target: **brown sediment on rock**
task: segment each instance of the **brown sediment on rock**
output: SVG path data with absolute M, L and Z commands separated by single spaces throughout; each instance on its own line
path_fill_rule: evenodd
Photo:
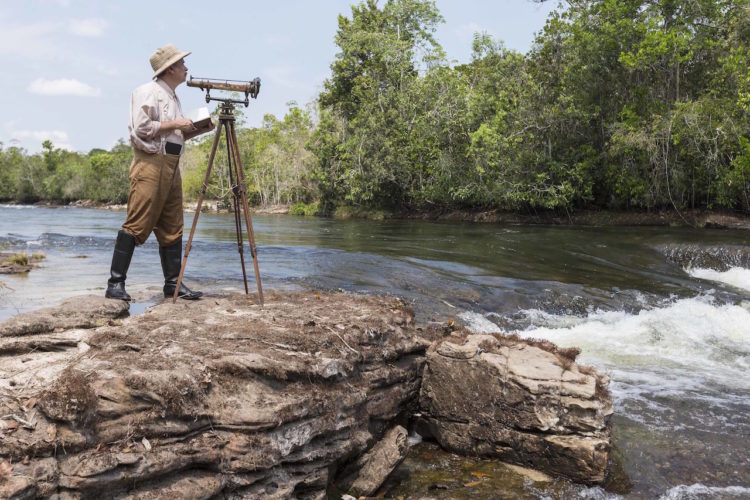
M 491 336 L 465 337 L 475 348 L 468 358 L 454 339 L 437 344 L 426 353 L 431 343 L 414 323 L 412 310 L 397 298 L 314 292 L 269 294 L 263 309 L 243 295 L 211 296 L 196 302 L 163 303 L 127 319 L 127 303 L 95 297 L 77 297 L 59 306 L 19 316 L 0 325 L 0 405 L 4 407 L 0 428 L 0 462 L 10 470 L 0 481 L 0 497 L 19 495 L 47 497 L 56 494 L 92 498 L 105 494 L 140 497 L 176 494 L 199 497 L 219 495 L 322 498 L 339 473 L 342 484 L 363 494 L 374 491 L 401 459 L 408 448 L 404 426 L 419 409 L 420 386 L 425 414 L 441 435 L 440 418 L 447 417 L 446 426 L 457 421 L 452 413 L 426 410 L 442 408 L 434 396 L 436 375 L 446 361 L 440 357 L 427 371 L 424 365 L 436 355 L 465 362 L 491 355 L 493 349 L 537 351 L 566 374 L 553 380 L 591 392 L 599 374 L 584 373 L 573 362 L 563 371 L 567 351 L 544 351 Z M 545 446 L 569 454 L 575 468 L 580 457 L 558 440 L 590 439 L 594 423 L 579 393 L 563 395 L 577 400 L 567 406 L 582 415 L 562 417 L 571 433 L 549 436 Z M 506 396 L 530 398 L 528 402 L 497 400 L 497 392 L 486 391 L 490 403 L 519 410 L 518 420 L 529 419 L 536 400 L 549 399 L 539 388 L 550 383 L 527 376 L 524 382 L 538 391 L 506 391 Z M 485 386 L 498 386 L 500 381 L 494 372 L 486 370 Z M 540 450 L 517 442 L 518 453 Z M 456 381 L 456 387 L 444 389 L 449 393 L 466 388 Z M 560 425 L 545 414 L 550 430 Z M 432 385 L 422 388 L 423 372 Z M 447 440 L 445 446 L 460 450 L 454 441 Z M 545 469 L 547 462 L 533 463 Z

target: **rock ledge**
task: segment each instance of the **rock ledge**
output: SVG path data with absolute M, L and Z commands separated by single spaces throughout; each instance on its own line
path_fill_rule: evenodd
M 587 373 L 546 351 L 486 335 L 453 338 L 433 344 L 414 323 L 412 311 L 396 298 L 308 292 L 278 295 L 271 292 L 263 309 L 241 295 L 209 297 L 194 303 L 162 303 L 137 316 L 126 318 L 127 304 L 98 297 L 77 297 L 58 307 L 18 316 L 0 325 L 0 403 L 4 408 L 0 424 L 0 497 L 168 497 L 173 495 L 204 498 L 220 495 L 273 498 L 325 498 L 333 484 L 346 491 L 372 494 L 408 451 L 405 427 L 421 409 L 423 420 L 444 447 L 465 453 L 516 448 L 496 455 L 588 482 L 596 482 L 573 473 L 580 465 L 580 442 L 592 441 L 596 464 L 608 451 L 608 437 L 601 425 L 611 411 L 611 400 L 595 403 L 607 381 L 594 373 Z M 486 402 L 456 400 L 467 380 L 474 380 Z M 555 459 L 534 456 L 543 446 L 561 455 Z M 472 411 L 476 421 L 455 412 Z M 511 437 L 504 440 L 486 433 L 490 431 Z

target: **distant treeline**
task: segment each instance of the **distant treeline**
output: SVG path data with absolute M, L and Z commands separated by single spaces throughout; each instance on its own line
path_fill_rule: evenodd
M 121 141 L 109 151 L 95 149 L 86 154 L 78 153 L 54 148 L 50 141 L 43 141 L 41 154 L 28 155 L 25 150 L 15 147 L 3 148 L 0 142 L 0 200 L 10 200 L 27 203 L 43 201 L 67 202 L 77 200 L 90 200 L 106 203 L 124 203 L 127 199 L 129 187 L 128 175 L 132 152 L 130 147 Z
M 517 53 L 485 34 L 475 34 L 471 62 L 451 65 L 433 35 L 442 18 L 432 0 L 369 0 L 352 7 L 351 16 L 340 16 L 335 40 L 340 50 L 331 66 L 332 72 L 316 102 L 304 110 L 292 104 L 283 120 L 267 115 L 261 128 L 242 128 L 238 135 L 253 204 L 300 203 L 327 212 L 343 205 L 365 209 L 425 210 L 502 208 L 514 210 L 596 208 L 638 209 L 693 208 L 750 210 L 750 0 L 569 0 L 564 8 L 552 13 L 528 54 Z M 41 154 L 32 155 L 13 147 L 0 150 L 0 198 L 23 201 L 87 199 L 120 202 L 127 198 L 127 169 L 131 154 L 126 144 L 85 154 L 57 151 L 47 142 Z M 211 141 L 208 137 L 188 148 L 182 163 L 186 196 L 196 198 L 202 182 Z M 213 176 L 209 195 L 226 199 L 229 184 L 224 174 Z

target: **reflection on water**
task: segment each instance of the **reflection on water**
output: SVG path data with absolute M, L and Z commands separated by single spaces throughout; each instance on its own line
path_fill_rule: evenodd
M 478 331 L 512 331 L 582 348 L 581 360 L 610 373 L 615 401 L 614 435 L 620 473 L 606 488 L 584 488 L 563 482 L 542 486 L 493 470 L 504 481 L 490 483 L 503 491 L 483 489 L 484 479 L 467 473 L 448 482 L 449 489 L 423 487 L 418 477 L 431 459 L 401 468 L 389 484 L 394 494 L 453 498 L 468 495 L 516 498 L 568 497 L 605 498 L 612 494 L 640 497 L 684 498 L 688 495 L 750 493 L 750 386 L 746 375 L 750 369 L 750 272 L 746 267 L 746 236 L 738 231 L 649 228 L 584 228 L 392 221 L 337 220 L 280 216 L 255 216 L 254 225 L 264 289 L 312 288 L 398 295 L 411 302 L 420 321 L 454 317 Z M 77 208 L 0 207 L 0 246 L 16 251 L 45 252 L 42 268 L 21 276 L 0 276 L 0 319 L 86 293 L 103 294 L 116 233 L 125 213 Z M 186 271 L 186 283 L 209 293 L 243 287 L 232 216 L 202 214 Z M 135 252 L 128 278 L 128 290 L 136 299 L 130 312 L 137 314 L 161 299 L 162 280 L 156 243 L 153 238 Z M 249 286 L 254 289 L 251 260 L 246 249 Z M 444 467 L 445 456 L 433 464 L 433 468 Z

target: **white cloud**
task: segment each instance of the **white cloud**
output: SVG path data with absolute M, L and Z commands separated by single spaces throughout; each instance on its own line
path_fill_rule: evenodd
M 47 60 L 70 57 L 70 52 L 63 49 L 59 35 L 65 33 L 83 37 L 101 37 L 108 26 L 107 20 L 92 18 L 90 19 L 73 19 L 66 21 L 45 21 L 26 24 L 21 24 L 0 20 L 0 55 L 11 55 L 42 60 Z
M 23 25 L 0 25 L 0 55 L 8 54 L 34 58 L 53 58 L 58 52 L 57 47 L 46 40 L 45 37 L 55 32 L 56 28 L 53 23 L 45 22 Z
M 55 142 L 66 142 L 69 140 L 68 133 L 62 130 L 15 130 L 10 133 L 11 138 L 21 141 L 28 139 L 32 139 L 40 142 L 48 140 Z
M 47 140 L 56 141 L 69 141 L 69 136 L 65 131 L 57 130 L 16 130 L 9 133 L 13 139 L 21 140 L 30 139 L 41 141 Z
M 89 97 L 98 97 L 101 93 L 100 89 L 92 87 L 75 79 L 65 79 L 49 80 L 40 78 L 30 83 L 27 89 L 30 93 L 49 96 L 61 96 L 65 95 Z
M 50 140 L 56 148 L 72 151 L 75 150 L 69 142 L 69 136 L 65 131 L 57 130 L 16 130 L 9 132 L 10 139 L 10 143 L 18 142 L 22 143 L 26 141 L 35 143 L 39 145 L 46 140 Z
M 104 19 L 98 18 L 91 18 L 87 19 L 72 19 L 68 21 L 67 28 L 68 32 L 78 36 L 87 37 L 99 37 L 103 35 L 108 24 Z

